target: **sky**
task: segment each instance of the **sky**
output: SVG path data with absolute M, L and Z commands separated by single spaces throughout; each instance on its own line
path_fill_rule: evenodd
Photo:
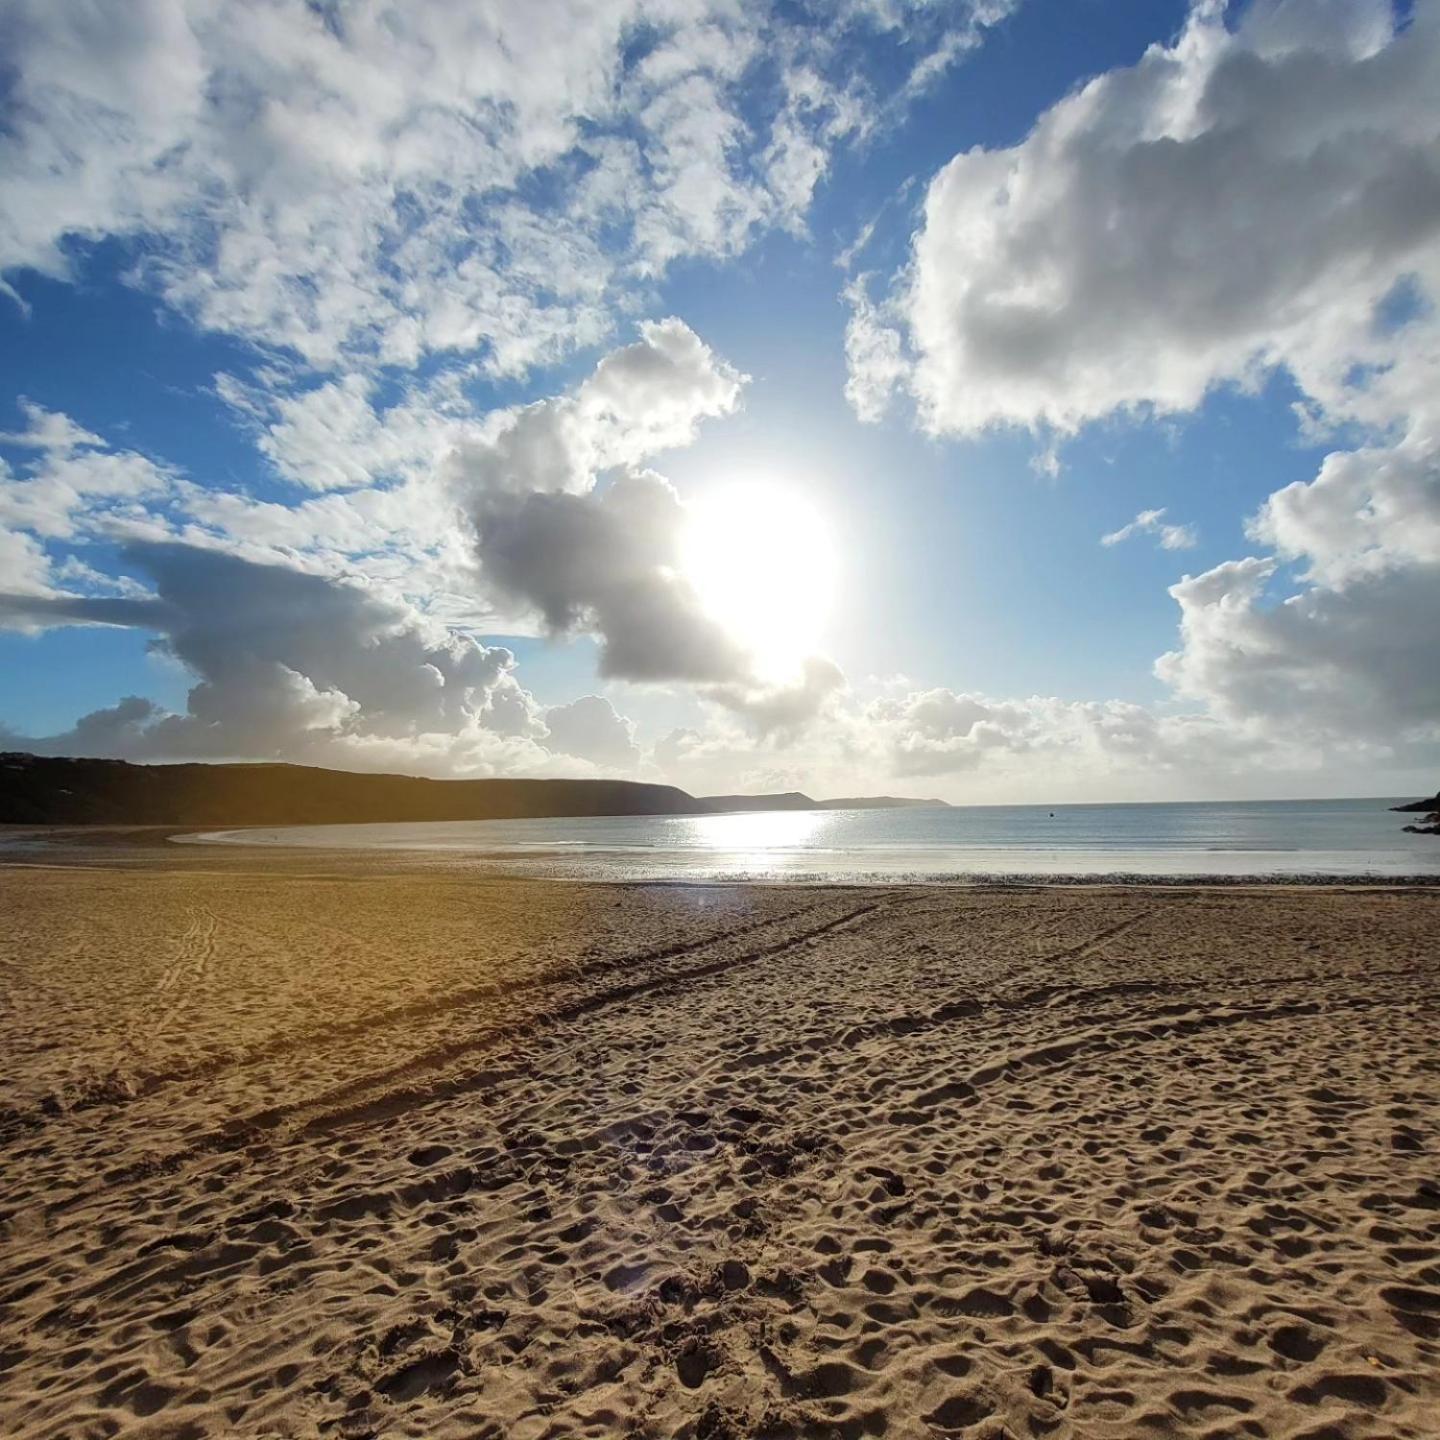
M 0 56 L 0 748 L 138 760 L 267 760 L 445 776 L 623 776 L 714 792 L 885 793 L 979 803 L 1431 794 L 1440 775 L 1440 4 L 1431 0 L 510 0 L 125 0 L 116 4 L 2 0 Z

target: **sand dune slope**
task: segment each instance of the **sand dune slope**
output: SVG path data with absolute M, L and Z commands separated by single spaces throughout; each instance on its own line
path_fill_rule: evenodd
M 1440 1436 L 1440 895 L 1263 891 L 588 888 L 434 875 L 250 874 L 231 871 L 2 871 L 0 1172 L 0 1434 L 19 1440 L 53 1436 L 516 1437 L 1234 1437 L 1345 1440 Z

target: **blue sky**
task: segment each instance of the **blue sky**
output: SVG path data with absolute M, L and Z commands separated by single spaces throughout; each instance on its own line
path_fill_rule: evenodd
M 1431 787 L 1440 757 L 1434 634 L 1440 615 L 1436 282 L 1440 274 L 1440 34 L 1434 6 L 1327 0 L 1188 5 L 1120 0 L 661 6 L 624 0 L 582 22 L 567 3 L 337 7 L 326 22 L 297 0 L 269 0 L 244 32 L 221 4 L 139 0 L 108 15 L 20 4 L 1 155 L 0 723 L 9 746 L 146 759 L 270 759 L 443 774 L 620 774 L 710 789 L 880 790 L 979 801 L 1378 793 Z

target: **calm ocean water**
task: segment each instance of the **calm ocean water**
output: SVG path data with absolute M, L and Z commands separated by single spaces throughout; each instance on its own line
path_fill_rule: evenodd
M 509 871 L 596 879 L 882 879 L 1008 875 L 1163 875 L 1386 876 L 1440 874 L 1440 837 L 1406 835 L 1401 827 L 1412 817 L 1390 812 L 1397 799 L 1264 802 L 977 807 L 825 812 L 772 812 L 684 817 L 634 817 L 317 826 L 223 832 L 192 838 L 211 842 L 435 852 L 486 858 Z

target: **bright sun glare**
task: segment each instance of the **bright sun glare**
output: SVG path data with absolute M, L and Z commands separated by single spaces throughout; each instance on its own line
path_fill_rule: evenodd
M 792 491 L 768 483 L 750 482 L 714 492 L 692 503 L 682 549 L 683 570 L 708 614 L 754 655 L 758 671 L 767 679 L 790 678 L 804 658 L 821 646 L 834 596 L 837 564 L 830 531 L 818 509 Z

